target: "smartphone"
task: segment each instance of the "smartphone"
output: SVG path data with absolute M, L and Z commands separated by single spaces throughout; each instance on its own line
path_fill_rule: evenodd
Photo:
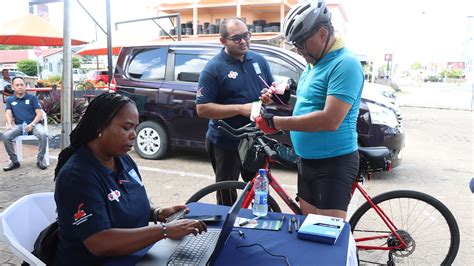
M 188 215 L 183 218 L 187 219 L 191 219 L 198 220 L 202 221 L 206 223 L 216 223 L 221 221 L 222 217 L 221 215 Z
M 186 212 L 186 209 L 184 209 L 179 211 L 175 213 L 174 213 L 167 218 L 166 221 L 167 222 L 171 222 L 176 220 L 183 219 L 184 216 Z

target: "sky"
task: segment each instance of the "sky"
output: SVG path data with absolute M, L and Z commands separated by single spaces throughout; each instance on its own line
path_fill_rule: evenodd
M 474 0 L 452 0 L 448 1 L 434 0 L 346 0 L 344 4 L 348 17 L 346 42 L 352 49 L 372 56 L 376 60 L 383 60 L 384 53 L 392 53 L 394 62 L 398 61 L 400 65 L 416 62 L 426 63 L 444 61 L 462 61 L 464 44 L 468 31 L 467 26 L 468 16 L 474 16 Z M 474 39 L 474 32 L 470 34 Z
M 465 40 L 468 35 L 467 26 L 467 16 L 474 16 L 474 0 L 341 0 L 348 18 L 345 38 L 347 47 L 359 54 L 368 56 L 370 60 L 377 62 L 383 62 L 384 54 L 393 54 L 394 63 L 404 67 L 416 62 L 427 64 L 435 62 L 462 61 Z M 157 16 L 153 9 L 147 7 L 159 1 L 149 0 L 111 0 L 112 22 Z M 96 35 L 94 23 L 82 9 L 75 0 L 70 0 L 72 6 L 71 19 L 72 37 L 89 41 L 94 40 Z M 0 0 L 4 8 L 0 9 L 0 22 L 26 14 L 28 10 L 27 6 L 28 0 Z M 105 0 L 79 0 L 106 30 L 105 9 Z M 134 24 L 135 28 L 132 33 L 128 33 L 129 38 L 158 37 L 158 28 L 154 25 Z M 62 28 L 63 16 L 63 7 L 62 3 L 49 4 L 49 16 L 52 23 Z M 100 39 L 106 36 L 98 29 L 97 35 Z M 120 26 L 119 30 L 127 30 L 130 26 Z M 335 0 L 327 0 L 331 2 L 339 2 Z M 141 31 L 136 29 L 146 29 Z

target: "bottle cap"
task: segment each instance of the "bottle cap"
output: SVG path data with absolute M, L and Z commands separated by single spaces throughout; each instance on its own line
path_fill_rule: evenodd
M 266 175 L 266 170 L 264 169 L 259 169 L 259 175 Z

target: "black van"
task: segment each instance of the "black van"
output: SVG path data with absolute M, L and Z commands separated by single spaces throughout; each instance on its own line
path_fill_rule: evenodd
M 142 46 L 131 46 L 122 48 L 117 61 L 112 83 L 117 92 L 128 96 L 136 101 L 140 117 L 140 124 L 137 130 L 138 135 L 135 144 L 135 149 L 142 158 L 153 159 L 160 159 L 165 157 L 171 147 L 180 147 L 200 149 L 204 149 L 205 135 L 207 129 L 208 119 L 199 117 L 196 112 L 195 100 L 199 75 L 206 63 L 222 49 L 222 45 L 218 43 L 171 42 Z M 366 83 L 361 102 L 358 122 L 359 146 L 387 146 L 391 152 L 393 166 L 397 166 L 401 160 L 401 151 L 404 146 L 404 133 L 401 116 L 398 106 L 393 98 L 385 97 L 374 84 Z M 297 82 L 306 65 L 304 59 L 298 54 L 274 46 L 251 44 L 251 50 L 261 54 L 267 59 L 275 79 L 281 81 L 286 81 L 292 84 L 292 99 L 290 103 L 295 101 L 295 92 L 297 88 Z M 292 115 L 292 106 L 269 106 L 270 112 L 281 115 Z M 290 144 L 289 134 L 285 134 L 280 141 Z

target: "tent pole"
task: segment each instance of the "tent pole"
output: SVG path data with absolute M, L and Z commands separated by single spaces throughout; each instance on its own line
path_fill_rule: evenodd
M 73 103 L 72 94 L 72 60 L 71 43 L 70 20 L 70 0 L 64 0 L 64 11 L 63 50 L 63 67 L 62 78 L 61 101 L 61 141 L 60 146 L 61 150 L 69 146 L 70 145 L 70 141 L 69 137 L 72 130 L 72 101 Z

